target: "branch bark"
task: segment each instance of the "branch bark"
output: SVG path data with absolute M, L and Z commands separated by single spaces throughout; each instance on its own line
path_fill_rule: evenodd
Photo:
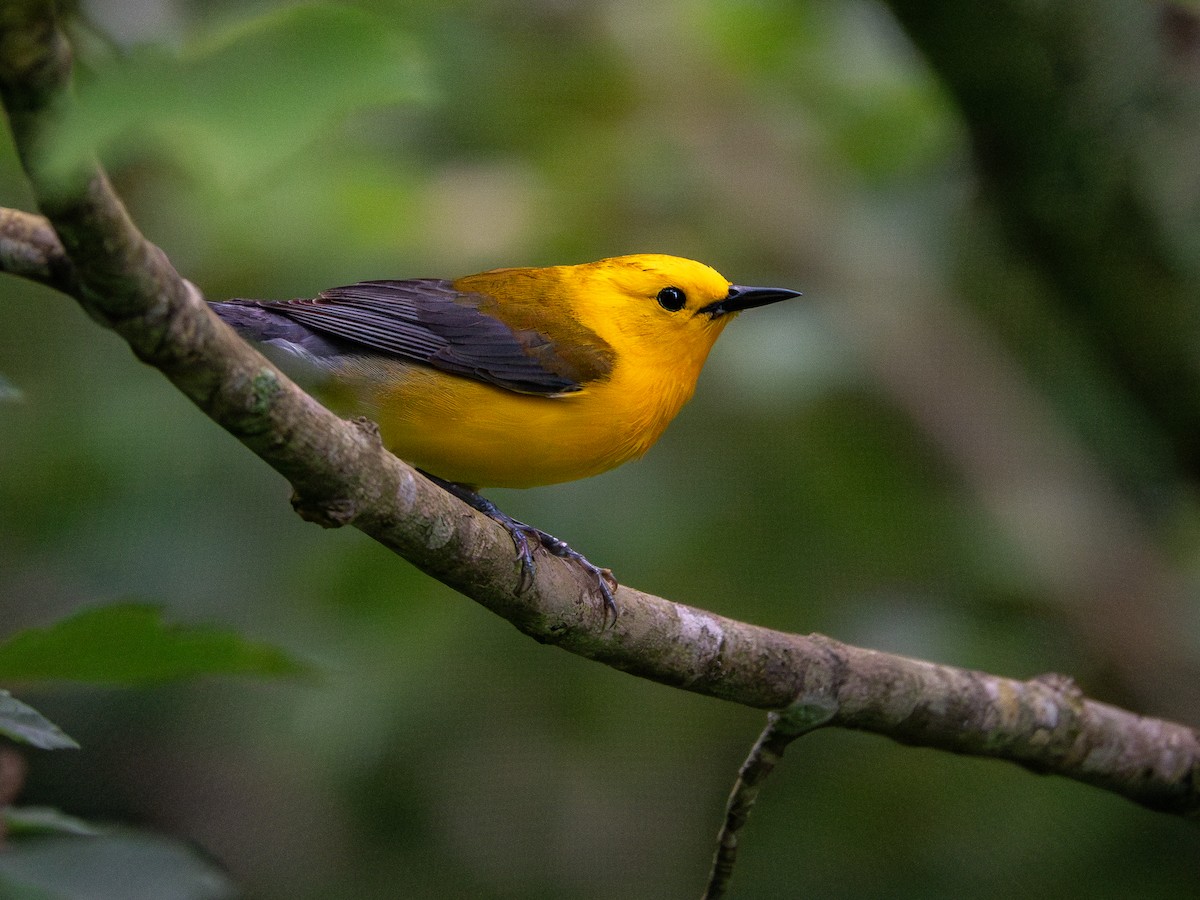
M 1024 682 L 853 647 L 819 635 L 799 636 L 766 629 L 623 587 L 616 593 L 622 615 L 610 628 L 575 567 L 543 553 L 531 588 L 521 594 L 511 540 L 503 529 L 435 486 L 384 450 L 370 424 L 344 422 L 318 404 L 208 312 L 197 290 L 177 274 L 164 253 L 141 236 L 98 166 L 79 173 L 66 190 L 39 172 L 37 144 L 45 123 L 70 101 L 70 56 L 47 4 L 18 0 L 0 9 L 0 91 L 16 141 L 46 219 L 9 210 L 0 216 L 0 265 L 6 271 L 64 290 L 125 338 L 141 360 L 159 369 L 197 406 L 290 481 L 300 514 L 328 526 L 351 524 L 440 580 L 497 613 L 534 639 L 661 683 L 810 721 L 879 733 L 901 742 L 1008 760 L 1038 772 L 1055 773 L 1111 791 L 1154 809 L 1200 819 L 1200 734 L 1190 728 L 1088 700 L 1065 678 L 1049 676 Z

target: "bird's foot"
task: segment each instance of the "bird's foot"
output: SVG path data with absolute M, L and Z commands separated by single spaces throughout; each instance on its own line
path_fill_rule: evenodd
M 593 582 L 592 588 L 599 596 L 603 605 L 604 622 L 607 623 L 610 613 L 614 624 L 620 612 L 613 594 L 619 585 L 611 570 L 597 566 L 565 542 L 543 531 L 509 516 L 488 500 L 466 486 L 423 473 L 434 482 L 505 528 L 513 541 L 520 566 L 520 575 L 517 592 L 522 593 L 532 586 L 536 569 L 533 546 L 539 545 L 552 555 L 572 561 L 586 573 Z
M 619 615 L 614 593 L 619 584 L 610 569 L 597 566 L 565 542 L 541 530 L 505 516 L 509 524 L 497 519 L 508 528 L 517 547 L 522 564 L 522 582 L 518 589 L 522 591 L 531 586 L 535 565 L 532 554 L 529 550 L 529 539 L 533 538 L 549 553 L 560 558 L 570 560 L 585 571 L 594 582 L 593 586 L 603 602 L 605 622 L 610 612 L 614 623 Z

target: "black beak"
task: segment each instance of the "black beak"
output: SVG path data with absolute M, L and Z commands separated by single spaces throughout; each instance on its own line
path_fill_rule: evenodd
M 801 292 L 780 288 L 752 287 L 737 285 L 731 285 L 725 298 L 702 307 L 696 312 L 705 313 L 714 318 L 743 310 L 762 306 L 800 296 Z

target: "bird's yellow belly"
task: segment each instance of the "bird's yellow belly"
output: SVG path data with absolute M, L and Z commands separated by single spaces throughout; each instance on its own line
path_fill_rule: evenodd
M 478 487 L 530 487 L 578 479 L 597 474 L 643 454 L 654 443 L 688 396 L 666 396 L 661 392 L 633 391 L 619 379 L 588 385 L 584 390 L 556 398 L 524 395 L 420 367 L 404 366 L 403 378 L 364 377 L 366 390 L 353 392 L 367 401 L 359 411 L 378 421 L 385 446 L 406 461 L 444 479 Z

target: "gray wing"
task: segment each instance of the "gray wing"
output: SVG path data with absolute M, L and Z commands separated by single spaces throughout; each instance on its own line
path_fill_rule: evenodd
M 550 395 L 579 391 L 583 383 L 563 372 L 571 366 L 555 353 L 551 339 L 535 331 L 516 330 L 478 308 L 488 298 L 456 291 L 447 280 L 420 279 L 396 281 L 369 281 L 325 291 L 313 299 L 282 301 L 234 300 L 212 304 L 216 313 L 242 333 L 261 342 L 287 344 L 321 360 L 349 354 L 381 354 L 525 394 Z

